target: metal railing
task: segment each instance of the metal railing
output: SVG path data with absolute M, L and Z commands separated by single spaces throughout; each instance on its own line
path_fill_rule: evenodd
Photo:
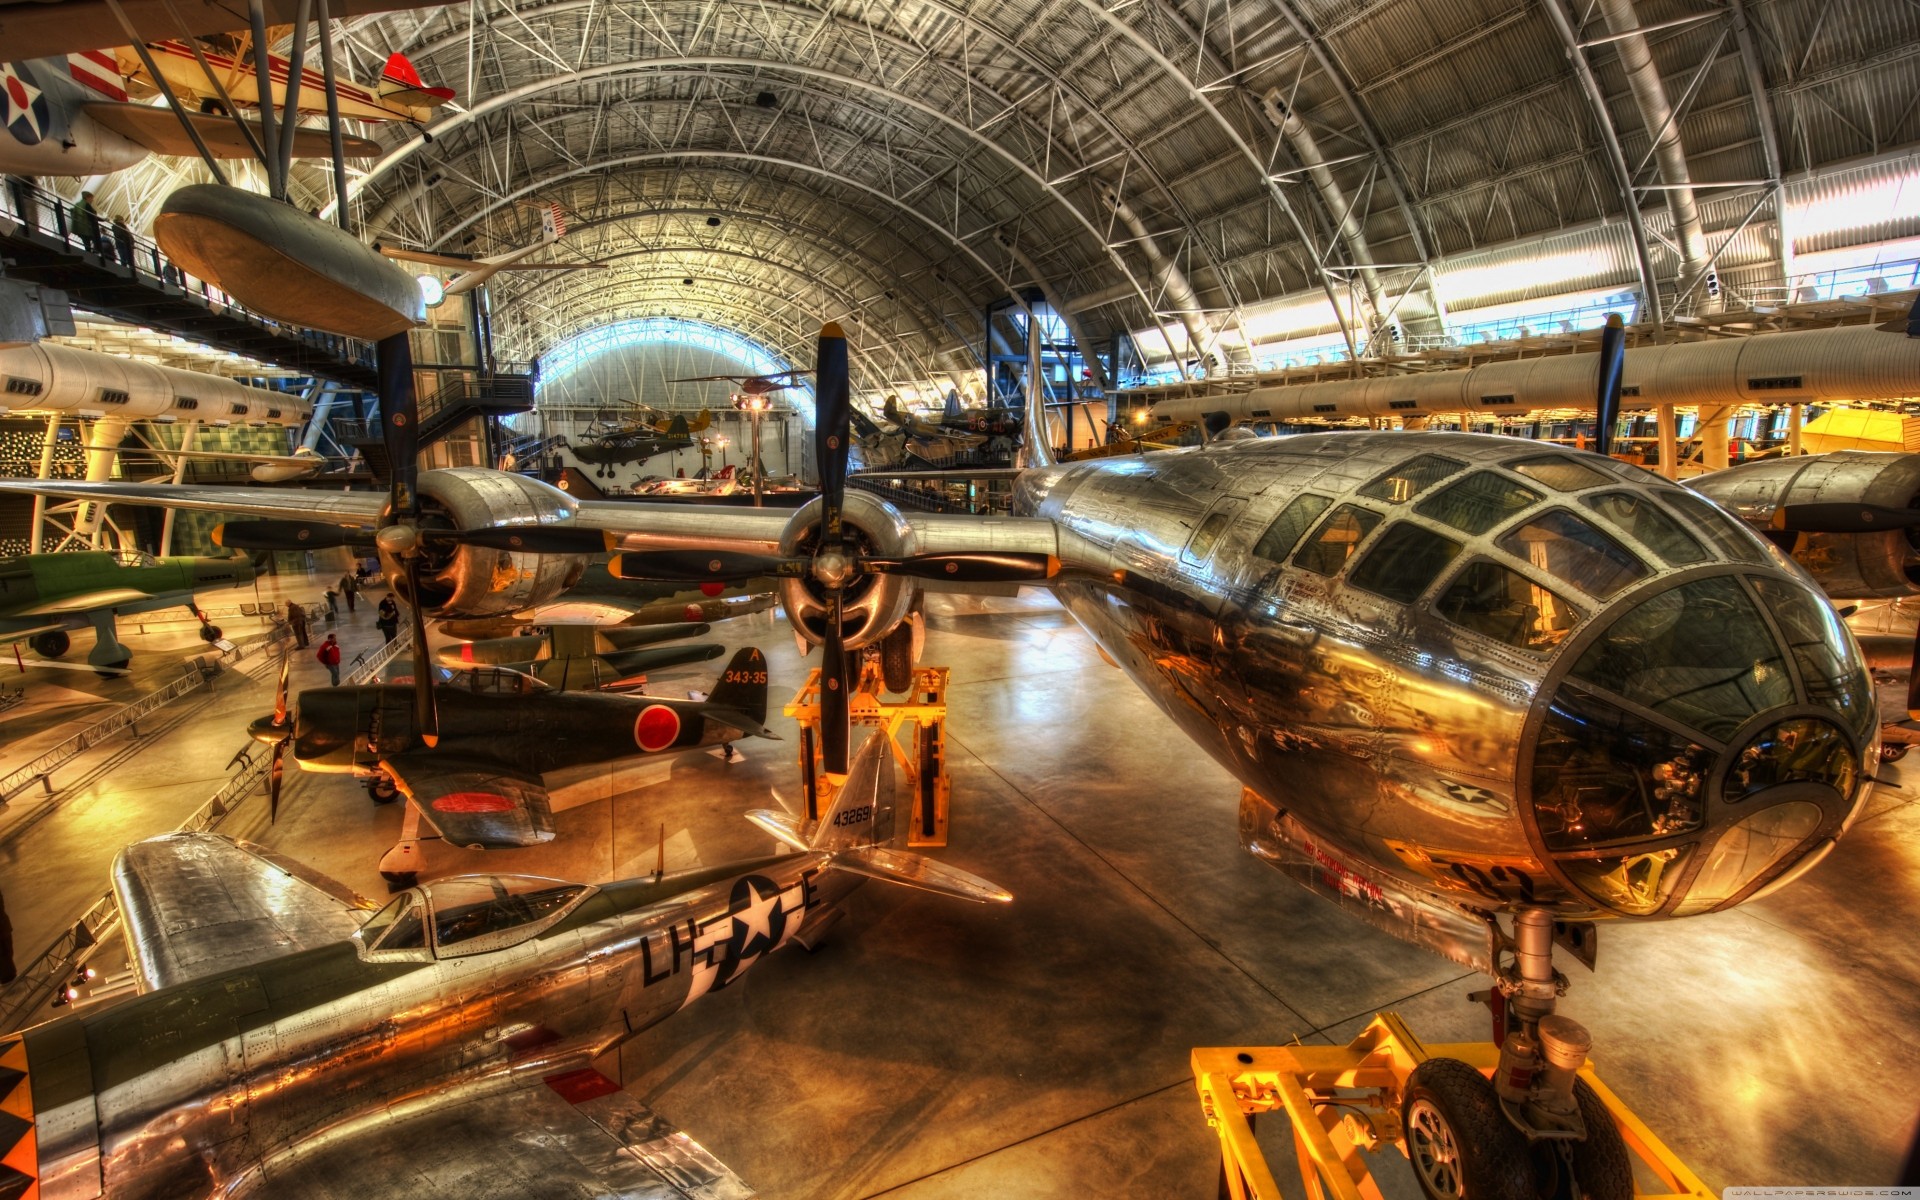
M 398 633 L 394 640 L 374 649 L 363 651 L 352 660 L 346 673 L 346 682 L 351 685 L 363 685 L 374 681 L 385 667 L 411 645 L 411 629 L 403 627 Z
M 0 778 L 0 808 L 37 780 L 52 795 L 51 773 L 101 741 L 131 728 L 138 737 L 137 721 L 208 683 L 211 677 L 196 663 L 190 663 L 180 678 L 128 705 L 66 739 L 9 774 Z

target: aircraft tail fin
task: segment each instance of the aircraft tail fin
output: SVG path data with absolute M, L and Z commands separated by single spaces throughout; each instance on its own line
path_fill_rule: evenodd
M 678 414 L 673 417 L 669 423 L 666 432 L 667 437 L 688 437 L 692 433 L 689 424 L 684 414 Z
M 757 647 L 747 647 L 738 651 L 732 658 L 709 694 L 708 705 L 733 711 L 751 720 L 754 728 L 742 732 L 756 732 L 764 727 L 767 709 L 768 667 L 763 653 Z
M 542 217 L 543 241 L 547 243 L 557 242 L 566 234 L 566 225 L 563 211 L 556 202 L 544 206 Z
M 396 52 L 387 59 L 378 84 L 378 95 L 383 99 L 394 99 L 401 103 L 433 107 L 447 103 L 456 95 L 451 89 L 428 87 L 421 78 L 416 68 L 404 54 Z
M 889 422 L 898 425 L 903 423 L 896 396 L 890 394 L 886 397 L 883 407 L 883 414 Z

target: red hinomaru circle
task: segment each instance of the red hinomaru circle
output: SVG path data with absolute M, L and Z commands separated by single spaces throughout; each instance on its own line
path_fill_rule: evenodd
M 654 704 L 642 710 L 636 721 L 634 734 L 637 745 L 645 752 L 658 752 L 672 745 L 679 735 L 681 728 L 680 715 L 673 709 L 664 705 Z
M 720 582 L 710 581 L 701 584 L 699 590 L 708 597 L 717 597 L 725 591 L 726 584 Z
M 701 606 L 691 603 L 686 605 L 683 614 L 684 620 L 691 623 L 697 623 L 702 620 L 704 615 Z

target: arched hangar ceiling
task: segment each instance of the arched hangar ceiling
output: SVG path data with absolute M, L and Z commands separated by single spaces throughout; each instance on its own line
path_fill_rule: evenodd
M 1637 278 L 1656 280 L 1664 311 L 1687 304 L 1708 250 L 1728 244 L 1720 272 L 1780 262 L 1775 210 L 1783 180 L 1911 147 L 1920 128 L 1920 5 L 1881 0 L 637 0 L 479 0 L 354 18 L 346 40 L 353 75 L 366 79 L 390 51 L 408 53 L 427 80 L 460 93 L 424 135 L 397 125 L 371 131 L 392 148 L 357 181 L 352 206 L 368 237 L 481 254 L 524 241 L 534 221 L 520 201 L 562 204 L 576 229 L 555 256 L 611 259 L 609 270 L 502 278 L 493 285 L 496 330 L 524 354 L 617 315 L 708 311 L 801 360 L 821 319 L 856 319 L 867 383 L 973 369 L 985 340 L 981 307 L 1037 280 L 1068 304 L 1097 344 L 1113 331 L 1167 326 L 1191 344 L 1237 344 L 1261 302 L 1282 296 L 1335 297 L 1359 345 L 1382 314 L 1414 333 L 1442 328 L 1432 270 L 1459 256 L 1563 233 L 1631 227 L 1644 247 Z M 299 179 L 306 200 L 328 200 L 326 175 L 308 166 Z

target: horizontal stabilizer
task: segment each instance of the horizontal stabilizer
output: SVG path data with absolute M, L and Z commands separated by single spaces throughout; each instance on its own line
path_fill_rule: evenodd
M 748 820 L 792 849 L 803 851 L 811 849 L 810 844 L 792 817 L 788 814 L 772 810 L 752 810 L 745 814 Z
M 474 259 L 382 245 L 376 247 L 382 255 L 387 258 L 463 271 L 472 270 L 476 264 Z
M 972 874 L 916 853 L 878 845 L 854 847 L 837 852 L 829 867 L 977 903 L 1011 903 L 1013 895 L 999 886 Z
M 389 90 L 383 87 L 380 95 L 383 100 L 391 100 L 404 105 L 424 107 L 436 107 L 450 102 L 454 97 L 454 93 L 451 89 L 439 88 L 397 88 Z

